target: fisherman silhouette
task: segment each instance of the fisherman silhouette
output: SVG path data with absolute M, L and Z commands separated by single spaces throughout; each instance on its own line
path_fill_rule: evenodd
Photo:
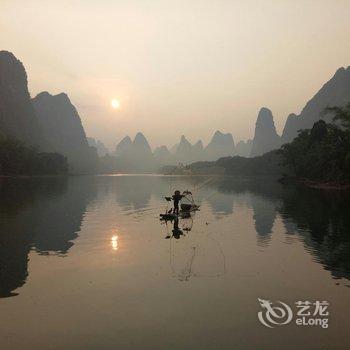
M 181 194 L 179 190 L 176 190 L 174 193 L 174 195 L 172 197 L 174 203 L 173 214 L 178 215 L 179 213 L 179 203 L 181 199 L 186 195 L 182 194 Z
M 181 214 L 181 218 L 187 218 L 191 216 L 191 211 L 195 211 L 199 210 L 199 206 L 194 204 L 193 197 L 192 199 L 192 194 L 190 191 L 186 190 L 181 194 L 177 189 L 171 197 L 170 196 L 164 197 L 168 203 L 169 202 L 173 201 L 174 202 L 173 207 L 169 211 L 167 206 L 164 215 L 162 212 L 160 215 L 160 220 L 166 221 L 170 220 L 171 222 L 173 219 Z M 187 198 L 190 203 L 188 204 L 181 204 L 181 211 L 180 213 L 179 206 L 179 202 L 180 202 L 182 198 Z M 191 197 L 189 198 L 186 196 L 190 195 Z

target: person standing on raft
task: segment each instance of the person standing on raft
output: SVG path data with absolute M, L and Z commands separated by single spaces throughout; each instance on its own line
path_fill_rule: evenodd
M 174 193 L 174 195 L 172 197 L 174 204 L 173 214 L 179 215 L 179 204 L 180 200 L 186 195 L 180 193 L 180 191 L 176 190 Z

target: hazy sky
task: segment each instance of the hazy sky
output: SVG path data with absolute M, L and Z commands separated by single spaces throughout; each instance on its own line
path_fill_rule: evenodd
M 333 75 L 337 68 L 350 65 L 350 0 L 343 0 L 265 0 L 259 1 L 239 0 L 184 0 L 94 0 L 68 1 L 0 0 L 0 48 L 12 51 L 25 65 L 29 80 L 29 88 L 32 96 L 45 89 L 51 93 L 67 92 L 79 112 L 88 135 L 97 137 L 111 147 L 126 134 L 133 136 L 139 130 L 143 131 L 153 146 L 175 143 L 183 133 L 193 142 L 200 138 L 207 142 L 216 129 L 232 133 L 235 141 L 252 137 L 257 113 L 260 107 L 265 106 L 272 110 L 277 128 L 280 133 L 288 113 L 298 112 L 320 87 Z M 110 103 L 113 98 L 119 99 L 121 106 L 120 110 L 112 110 Z

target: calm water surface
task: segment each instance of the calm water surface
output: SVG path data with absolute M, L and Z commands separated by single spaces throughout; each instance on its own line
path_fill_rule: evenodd
M 277 183 L 264 180 L 254 182 L 246 180 L 143 176 L 98 176 L 90 177 L 19 179 L 2 179 L 0 183 L 0 349 L 286 349 L 349 349 L 350 303 L 350 194 L 332 193 L 308 189 L 284 188 Z M 329 326 L 326 330 L 318 326 L 297 326 L 294 321 L 271 329 L 260 324 L 257 313 L 262 310 L 257 298 L 274 301 L 283 301 L 295 311 L 297 301 L 329 301 Z M 202 208 L 193 217 L 180 220 L 178 230 L 174 223 L 162 224 L 158 215 L 167 207 L 164 198 L 176 189 L 191 189 Z

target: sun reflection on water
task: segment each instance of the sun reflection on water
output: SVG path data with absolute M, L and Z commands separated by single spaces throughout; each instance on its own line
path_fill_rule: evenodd
M 118 235 L 113 235 L 111 238 L 111 245 L 113 250 L 117 251 L 119 247 L 118 240 L 119 236 L 118 238 Z

